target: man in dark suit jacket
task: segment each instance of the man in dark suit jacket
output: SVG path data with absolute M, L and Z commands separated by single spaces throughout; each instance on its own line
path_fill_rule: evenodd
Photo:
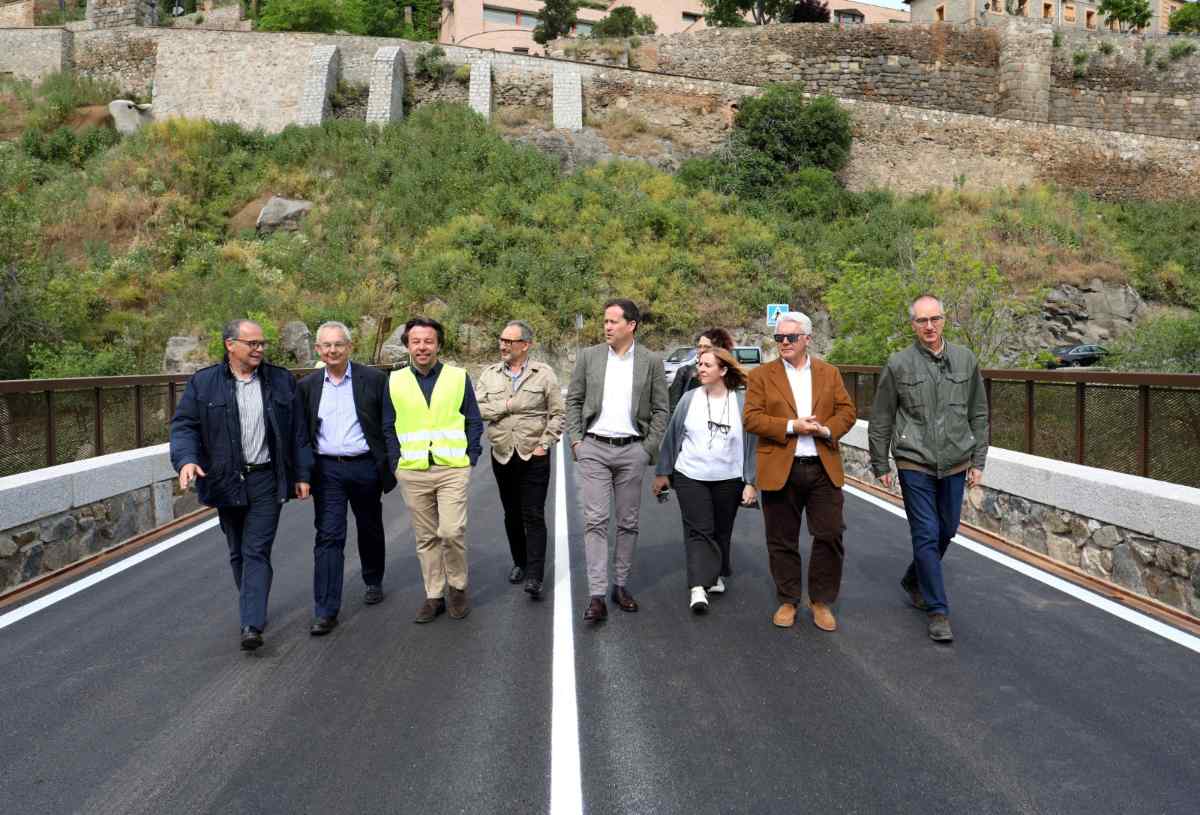
M 352 341 L 349 329 L 340 322 L 326 322 L 317 331 L 316 349 L 326 367 L 303 378 L 297 387 L 296 493 L 302 499 L 313 493 L 316 530 L 314 588 L 315 619 L 309 632 L 315 636 L 327 634 L 336 626 L 341 603 L 348 504 L 355 516 L 366 605 L 378 603 L 383 599 L 382 582 L 385 563 L 385 546 L 381 496 L 396 486 L 395 470 L 400 456 L 393 405 L 387 393 L 387 375 L 369 366 L 351 364 Z
M 565 400 L 567 429 L 579 477 L 585 520 L 585 556 L 587 561 L 590 601 L 583 619 L 594 624 L 607 618 L 609 500 L 615 504 L 616 536 L 612 598 L 624 612 L 637 612 L 638 605 L 626 587 L 637 543 L 642 483 L 647 465 L 655 463 L 668 420 L 668 396 L 662 359 L 634 341 L 641 313 L 635 303 L 621 298 L 607 301 L 604 312 L 605 343 L 584 349 L 579 354 Z

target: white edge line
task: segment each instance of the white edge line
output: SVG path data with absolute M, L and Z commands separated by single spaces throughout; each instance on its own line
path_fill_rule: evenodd
M 0 616 L 0 630 L 12 625 L 28 617 L 159 554 L 216 526 L 219 522 L 217 518 L 212 518 L 176 535 L 72 583 Z
M 555 491 L 555 528 L 553 656 L 550 809 L 551 815 L 579 815 L 583 813 L 573 631 L 572 595 L 565 476 L 565 448 L 568 442 L 564 439 L 557 445 Z
M 1200 654 L 1200 638 L 1178 629 L 1149 616 L 1108 599 L 1075 584 L 959 534 L 953 538 L 953 542 L 975 553 L 1060 591 L 1123 620 Z M 876 496 L 846 485 L 846 491 L 899 517 L 907 517 L 902 509 Z

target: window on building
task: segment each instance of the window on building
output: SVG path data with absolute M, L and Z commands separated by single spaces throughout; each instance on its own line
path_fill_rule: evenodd
M 1046 2 L 1048 3 L 1043 3 L 1042 10 L 1042 19 L 1052 19 L 1054 15 L 1054 8 L 1053 3 Z
M 1096 26 L 1095 15 L 1095 11 L 1089 9 L 1085 13 L 1085 24 L 1088 29 L 1094 29 Z
M 590 35 L 592 28 L 592 24 L 587 22 L 577 21 L 572 30 L 572 34 L 579 36 L 585 36 Z
M 1063 7 L 1063 18 L 1064 22 L 1072 23 L 1076 23 L 1076 12 L 1074 4 L 1067 3 Z
M 521 54 L 528 55 L 530 51 L 529 47 L 513 47 L 513 52 L 517 54 Z
M 516 11 L 484 6 L 483 11 L 483 18 L 486 23 L 490 23 L 494 25 L 515 28 L 532 29 L 536 27 L 538 20 L 536 14 L 524 11 Z
M 685 26 L 694 24 L 703 21 L 703 14 L 683 11 L 682 14 L 682 21 Z
M 938 22 L 945 22 L 945 6 L 938 6 L 935 10 L 935 20 Z
M 1005 14 L 1005 4 L 1006 0 L 991 0 L 990 5 L 990 11 L 994 14 Z
M 864 15 L 859 11 L 848 9 L 843 9 L 834 11 L 834 16 L 835 22 L 846 24 L 862 24 L 865 20 Z

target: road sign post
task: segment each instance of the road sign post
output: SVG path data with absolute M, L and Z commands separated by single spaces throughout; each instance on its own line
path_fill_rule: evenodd
M 782 304 L 774 303 L 776 304 L 768 304 L 766 310 L 766 321 L 768 327 L 773 328 L 777 325 L 779 316 L 791 310 L 789 304 L 784 303 Z

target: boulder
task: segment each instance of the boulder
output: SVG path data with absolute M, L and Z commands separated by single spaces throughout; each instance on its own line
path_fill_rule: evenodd
M 123 134 L 130 134 L 135 133 L 146 124 L 154 121 L 152 105 L 135 103 L 129 100 L 114 100 L 108 104 L 108 110 L 111 115 L 117 131 Z
M 381 348 L 379 362 L 390 366 L 408 362 L 408 352 L 401 339 L 405 327 L 401 325 L 394 330 L 384 342 Z
M 207 351 L 200 337 L 188 336 L 176 336 L 169 338 L 163 357 L 162 371 L 169 374 L 192 373 L 210 363 Z
M 303 367 L 311 366 L 315 360 L 312 334 L 306 324 L 300 321 L 290 321 L 281 328 L 279 342 L 282 352 L 297 364 Z
M 297 231 L 301 220 L 314 205 L 309 201 L 272 196 L 263 208 L 258 217 L 256 227 L 258 234 L 262 235 L 271 233 L 278 230 Z

